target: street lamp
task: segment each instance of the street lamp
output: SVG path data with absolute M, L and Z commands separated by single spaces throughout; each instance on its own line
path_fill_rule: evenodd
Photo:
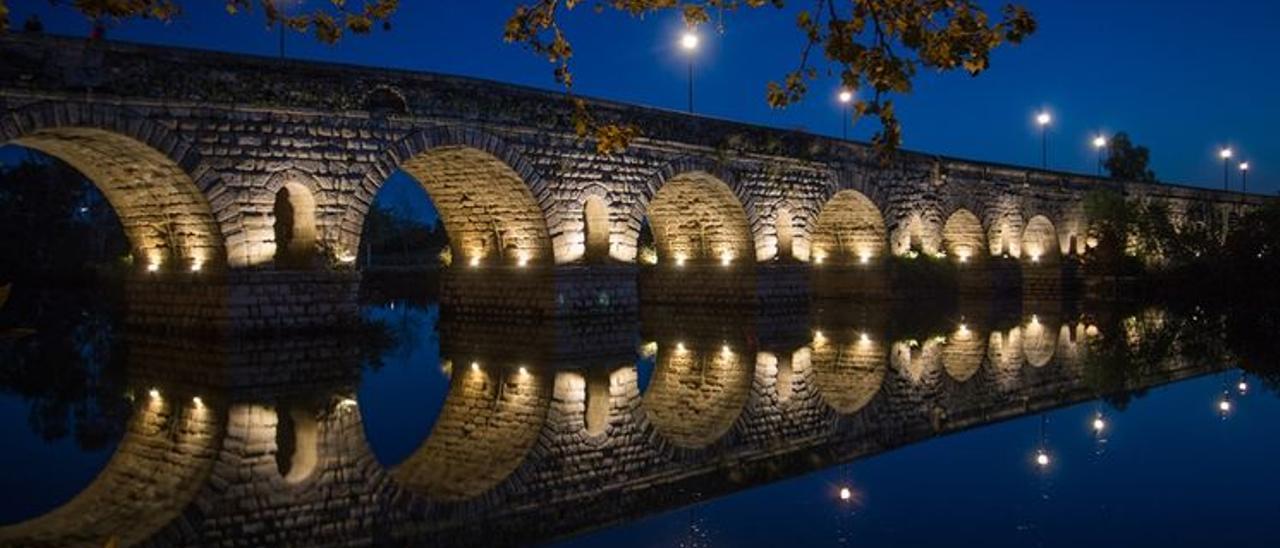
M 1107 141 L 1106 137 L 1100 134 L 1093 139 L 1092 143 L 1097 152 L 1097 172 L 1100 177 L 1102 175 L 1103 163 L 1103 152 L 1107 145 Z
M 1047 128 L 1052 121 L 1052 115 L 1047 111 L 1042 111 L 1036 115 L 1036 121 L 1041 130 L 1042 142 L 1042 168 L 1047 170 Z
M 1247 175 L 1249 168 L 1249 164 L 1247 161 L 1239 163 L 1239 168 L 1241 172 L 1242 180 L 1242 192 L 1247 192 Z
M 688 61 L 688 112 L 693 114 L 693 54 L 699 44 L 699 35 L 690 30 L 683 33 L 680 42 L 681 47 L 686 53 Z
M 1223 171 L 1224 175 L 1223 180 L 1224 190 L 1228 190 L 1229 170 L 1229 166 L 1228 168 L 1229 161 L 1233 154 L 1232 148 L 1225 147 L 1220 150 L 1219 154 L 1223 161 Z
M 847 134 L 848 120 L 850 116 L 848 108 L 853 99 L 853 92 L 848 89 L 842 89 L 838 95 L 838 99 L 841 104 L 842 122 L 842 138 L 847 140 Z

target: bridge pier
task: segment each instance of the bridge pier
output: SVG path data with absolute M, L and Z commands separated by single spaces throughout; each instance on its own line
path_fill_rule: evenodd
M 202 274 L 198 273 L 140 274 L 126 281 L 126 309 L 128 321 L 135 327 L 147 330 L 213 332 L 295 331 L 340 329 L 354 324 L 358 318 L 357 298 L 360 276 L 356 271 L 281 271 L 247 270 Z

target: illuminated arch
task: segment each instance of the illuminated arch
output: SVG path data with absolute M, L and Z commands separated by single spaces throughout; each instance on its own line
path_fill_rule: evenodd
M 98 187 L 117 214 L 139 266 L 181 270 L 221 266 L 227 259 L 224 236 L 206 193 L 221 192 L 223 186 L 209 171 L 201 169 L 200 156 L 191 145 L 165 128 L 129 112 L 106 106 L 87 106 L 71 109 L 46 103 L 11 113 L 15 123 L 0 124 L 0 143 L 27 147 L 55 157 L 76 169 Z M 191 173 L 203 173 L 199 181 L 194 180 Z
M 219 412 L 186 398 L 150 397 L 145 394 L 128 425 L 123 439 L 105 468 L 88 487 L 66 504 L 42 516 L 20 523 L 0 528 L 0 545 L 103 545 L 113 538 L 120 546 L 141 544 L 179 519 L 204 488 L 216 460 L 223 433 Z
M 942 355 L 943 368 L 951 378 L 958 382 L 964 382 L 973 376 L 981 367 L 986 351 L 986 338 L 969 326 L 962 324 L 948 336 Z
M 647 213 L 653 233 L 660 263 L 675 263 L 692 262 L 717 263 L 727 259 L 731 261 L 755 261 L 755 248 L 749 221 L 742 203 L 723 180 L 703 171 L 683 172 L 667 180 L 648 203 Z
M 810 368 L 819 396 L 825 404 L 838 413 L 848 415 L 855 413 L 871 402 L 881 389 L 887 370 L 886 358 L 883 345 L 873 338 L 857 335 L 850 341 L 839 341 L 816 337 L 810 347 Z
M 1022 337 L 1023 353 L 1028 364 L 1034 367 L 1042 367 L 1048 364 L 1053 358 L 1057 341 L 1057 330 L 1038 317 L 1033 315 L 1029 321 L 1023 326 Z
M 1023 359 L 1022 330 L 1018 325 L 1005 332 L 993 330 L 988 339 L 988 358 L 993 367 L 1001 371 L 1015 371 L 1021 368 Z
M 1042 215 L 1036 215 L 1028 221 L 1024 230 L 1022 240 L 1023 258 L 1036 262 L 1051 263 L 1057 261 L 1060 256 L 1060 246 L 1054 225 L 1048 218 Z
M 593 194 L 586 197 L 583 207 L 583 221 L 584 259 L 589 262 L 597 262 L 606 260 L 610 254 L 610 229 L 609 208 L 603 196 Z
M 357 250 L 365 216 L 375 195 L 387 178 L 400 168 L 420 183 L 434 204 L 447 231 L 454 260 L 477 265 L 485 264 L 502 265 L 562 263 L 576 258 L 556 254 L 555 249 L 567 250 L 568 246 L 552 246 L 550 229 L 559 219 L 550 191 L 524 156 L 494 137 L 475 130 L 459 128 L 436 128 L 416 133 L 394 144 L 367 176 L 342 221 L 343 243 L 338 246 L 340 257 L 352 258 Z
M 282 184 L 274 194 L 273 212 L 274 222 L 274 258 L 277 266 L 297 268 L 304 268 L 312 265 L 318 255 L 318 235 L 316 219 L 316 199 L 309 188 L 297 182 L 291 181 Z
M 455 370 L 444 405 L 430 435 L 412 455 L 392 470 L 392 475 L 401 485 L 414 492 L 442 501 L 460 501 L 480 496 L 497 486 L 517 469 L 537 440 L 547 414 L 552 393 L 551 382 L 534 372 L 508 371 L 493 374 L 478 364 L 474 367 L 460 367 Z
M 949 256 L 965 262 L 982 260 L 986 253 L 986 240 L 982 226 L 978 217 L 968 210 L 963 208 L 955 211 L 948 217 L 943 227 L 943 248 Z
M 779 206 L 775 211 L 774 223 L 776 243 L 775 257 L 782 261 L 790 261 L 796 259 L 794 218 L 790 209 L 784 206 Z
M 707 447 L 722 438 L 732 429 L 744 409 L 749 397 L 754 374 L 754 354 L 734 350 L 726 346 L 708 344 L 703 348 L 678 343 L 660 348 L 652 378 L 642 398 L 642 404 L 655 431 L 674 446 L 686 449 L 697 449 Z
M 811 237 L 811 259 L 815 262 L 827 262 L 839 264 L 851 264 L 884 257 L 887 240 L 885 223 L 879 208 L 863 194 L 855 190 L 849 189 L 838 192 L 828 200 L 817 217 Z
M 991 255 L 997 257 L 1007 256 L 1015 258 L 1020 257 L 1022 250 L 1022 242 L 1024 222 L 1021 214 L 1015 211 L 1007 211 L 995 216 L 987 225 L 987 244 Z
M 913 383 L 917 384 L 925 380 L 937 370 L 943 348 L 938 338 L 929 338 L 922 342 L 914 341 L 896 341 L 891 348 L 890 358 L 892 364 L 899 374 Z

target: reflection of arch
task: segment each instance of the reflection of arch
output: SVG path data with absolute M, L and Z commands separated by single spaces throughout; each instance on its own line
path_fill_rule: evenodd
M 684 172 L 667 181 L 648 204 L 648 214 L 660 262 L 690 262 L 751 261 L 755 258 L 754 243 L 745 210 L 729 186 L 721 180 L 705 172 Z
M 914 383 L 918 383 L 937 370 L 943 349 L 938 338 L 930 338 L 921 343 L 914 340 L 908 341 L 901 341 L 893 343 L 890 354 L 892 365 L 902 376 Z
M 136 411 L 119 446 L 106 467 L 88 487 L 66 504 L 45 515 L 22 523 L 0 528 L 0 545 L 103 545 L 113 538 L 120 545 L 133 545 L 141 543 L 177 520 L 206 483 L 217 454 L 217 447 L 222 435 L 217 411 L 184 399 L 185 405 L 176 408 L 168 398 L 146 398 Z
M 850 263 L 873 259 L 883 256 L 886 243 L 886 228 L 880 209 L 868 198 L 856 190 L 844 190 L 835 194 L 823 207 L 817 218 L 812 234 L 811 257 L 814 262 Z
M 442 500 L 464 500 L 483 494 L 507 478 L 523 461 L 527 453 L 537 440 L 549 406 L 551 389 L 543 379 L 531 372 L 510 372 L 495 376 L 477 365 L 455 372 L 447 398 L 429 437 L 414 453 L 392 471 L 393 477 L 410 490 Z
M 1069 366 L 1080 366 L 1080 360 L 1086 329 L 1084 323 L 1078 322 L 1074 326 L 1065 322 L 1059 329 L 1056 354 L 1060 362 Z
M 979 218 L 967 209 L 958 209 L 949 216 L 943 227 L 943 243 L 944 249 L 948 255 L 964 262 L 982 259 L 986 247 L 984 233 Z
M 1060 255 L 1060 247 L 1054 226 L 1048 218 L 1042 215 L 1036 215 L 1029 220 L 1024 230 L 1022 240 L 1023 251 L 1027 259 L 1037 262 L 1052 262 L 1057 260 Z
M 742 412 L 748 399 L 754 372 L 753 355 L 734 351 L 727 347 L 702 349 L 685 347 L 680 343 L 673 348 L 660 350 L 654 372 L 643 398 L 643 405 L 655 430 L 676 447 L 694 449 L 709 446 L 729 432 Z
M 43 104 L 12 113 L 13 123 L 0 124 L 0 144 L 12 144 L 31 148 L 58 158 L 80 172 L 100 189 L 117 214 L 139 265 L 170 269 L 202 268 L 225 262 L 224 236 L 203 190 L 214 192 L 222 187 L 209 172 L 199 170 L 200 160 L 195 148 L 162 126 L 110 107 L 100 106 L 66 109 Z M 200 181 L 193 180 L 189 173 L 207 173 Z
M 318 454 L 317 441 L 319 427 L 315 414 L 302 407 L 294 406 L 286 408 L 276 407 L 276 419 L 277 469 L 286 482 L 292 484 L 300 483 L 310 477 L 317 467 Z
M 292 268 L 304 268 L 310 266 L 315 258 L 317 250 L 316 201 L 310 190 L 302 184 L 290 181 L 283 183 L 275 196 L 274 208 L 275 259 L 277 266 Z
M 608 258 L 610 250 L 610 233 L 609 210 L 604 198 L 598 195 L 589 195 L 584 202 L 583 223 L 585 248 L 584 257 L 588 262 L 598 262 Z
M 988 348 L 988 357 L 992 365 L 1000 370 L 1012 371 L 1020 369 L 1022 364 L 1022 329 L 1015 326 L 1007 332 L 1002 332 L 998 330 L 993 330 L 989 337 Z
M 818 337 L 810 347 L 810 365 L 820 397 L 827 405 L 840 414 L 853 414 L 868 404 L 880 390 L 887 370 L 883 346 L 874 340 L 860 337 L 850 342 L 828 340 Z
M 959 382 L 964 382 L 973 376 L 980 368 L 986 352 L 986 339 L 974 330 L 962 324 L 949 336 L 943 351 L 942 359 L 943 367 L 951 378 Z
M 415 133 L 394 144 L 370 171 L 344 216 L 341 255 L 354 256 L 365 217 L 377 191 L 391 173 L 400 168 L 419 181 L 433 202 L 448 233 L 454 260 L 476 265 L 487 264 L 522 265 L 571 260 L 570 257 L 553 256 L 550 234 L 551 220 L 560 218 L 554 207 L 555 201 L 531 164 L 521 153 L 494 137 L 475 130 L 456 128 L 435 128 Z
M 1057 340 L 1056 331 L 1039 320 L 1035 315 L 1022 329 L 1022 343 L 1024 356 L 1029 364 L 1035 367 L 1041 367 L 1048 364 L 1052 360 Z

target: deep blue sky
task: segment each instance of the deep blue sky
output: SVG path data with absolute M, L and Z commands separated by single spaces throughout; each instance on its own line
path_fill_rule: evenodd
M 1270 98 L 1280 79 L 1269 56 L 1280 50 L 1280 1 L 1223 0 L 1211 3 L 1176 0 L 1077 1 L 1023 0 L 1040 21 L 1040 30 L 1026 44 L 997 53 L 991 70 L 975 79 L 959 74 L 925 76 L 912 95 L 899 99 L 898 112 L 905 125 L 907 148 L 935 153 L 1019 164 L 1039 164 L 1039 141 L 1031 119 L 1037 108 L 1048 107 L 1057 119 L 1050 137 L 1050 167 L 1092 173 L 1094 157 L 1087 140 L 1097 131 L 1124 131 L 1152 149 L 1152 164 L 1161 180 L 1219 188 L 1223 169 L 1215 150 L 1226 142 L 1251 161 L 1250 188 L 1274 194 L 1280 184 L 1271 167 L 1280 155 L 1280 144 L 1272 136 L 1280 123 L 1280 104 Z M 516 0 L 404 2 L 390 32 L 348 39 L 330 48 L 300 35 L 289 36 L 288 55 L 295 57 L 466 75 L 552 88 L 551 65 L 500 39 L 502 27 Z M 796 64 L 802 39 L 792 26 L 794 11 L 811 3 L 793 0 L 785 14 L 771 8 L 727 15 L 723 36 L 704 28 L 696 75 L 698 112 L 711 116 L 837 135 L 840 131 L 834 78 L 814 83 L 810 97 L 802 104 L 780 111 L 770 110 L 762 101 L 765 81 L 778 78 Z M 594 15 L 588 3 L 565 20 L 576 50 L 577 88 L 582 94 L 682 110 L 685 98 L 684 62 L 674 43 L 682 26 L 674 15 L 635 20 L 619 14 Z M 276 55 L 277 36 L 264 28 L 260 15 L 229 17 L 219 2 L 187 2 L 187 14 L 175 23 L 133 22 L 111 29 L 110 38 L 269 55 Z M 67 8 L 54 8 L 42 0 L 12 1 L 15 25 L 37 11 L 50 32 L 79 35 L 88 33 L 89 23 Z M 853 135 L 868 138 L 876 123 L 864 120 Z M 1240 183 L 1233 165 L 1233 188 Z M 297 0 L 302 6 L 319 0 Z

